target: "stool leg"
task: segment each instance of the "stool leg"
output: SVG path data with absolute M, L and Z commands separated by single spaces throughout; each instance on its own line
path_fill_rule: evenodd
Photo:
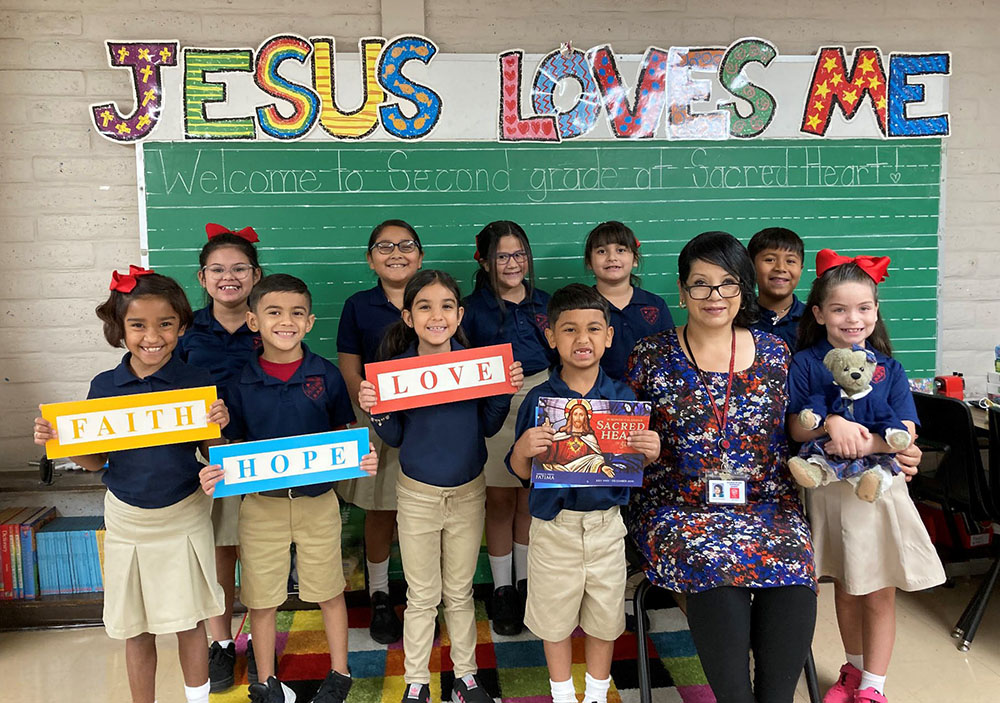
M 971 615 L 967 628 L 958 647 L 959 651 L 968 652 L 989 601 L 990 597 L 1000 575 L 1000 556 L 994 562 L 984 582 L 980 597 L 977 598 L 975 609 Z
M 637 659 L 639 694 L 640 703 L 652 703 L 651 680 L 646 625 L 645 597 L 651 585 L 648 579 L 644 579 L 637 588 L 633 597 L 633 610 L 636 620 L 637 654 Z
M 821 698 L 818 684 L 817 675 L 813 654 L 810 647 L 806 660 L 804 670 L 809 697 L 811 703 L 821 703 Z

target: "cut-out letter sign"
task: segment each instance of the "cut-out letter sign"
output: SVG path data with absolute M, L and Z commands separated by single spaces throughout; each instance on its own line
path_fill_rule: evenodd
M 509 378 L 509 367 L 514 362 L 510 343 L 437 354 L 410 357 L 365 365 L 365 377 L 376 386 L 377 401 L 371 412 L 377 414 L 412 408 L 515 392 Z
M 217 498 L 342 480 L 367 476 L 360 468 L 360 460 L 369 450 L 369 437 L 367 428 L 351 429 L 225 445 L 214 446 L 209 449 L 210 463 L 220 465 L 225 473 L 223 480 L 216 484 L 213 496 Z
M 217 399 L 216 388 L 212 386 L 201 387 L 41 405 L 42 417 L 49 421 L 57 431 L 58 437 L 46 443 L 46 456 L 51 459 L 217 438 L 221 435 L 219 424 L 207 421 L 208 408 Z

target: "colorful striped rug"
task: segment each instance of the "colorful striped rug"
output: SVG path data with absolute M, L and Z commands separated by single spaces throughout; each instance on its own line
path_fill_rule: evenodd
M 478 631 L 477 658 L 483 684 L 496 699 L 512 703 L 548 703 L 550 699 L 542 642 L 526 631 L 514 637 L 497 636 L 490 627 L 483 598 L 490 587 L 481 585 L 476 588 Z M 650 660 L 654 703 L 708 703 L 715 700 L 706 682 L 683 614 L 667 595 L 650 594 Z M 349 633 L 349 663 L 354 681 L 349 699 L 350 703 L 399 703 L 404 692 L 402 643 L 386 646 L 377 644 L 368 636 L 369 610 L 364 592 L 348 593 Z M 279 677 L 296 692 L 298 702 L 308 703 L 330 666 L 320 611 L 312 610 L 278 612 L 277 650 L 279 657 Z M 636 661 L 637 643 L 634 633 L 627 632 L 616 642 L 608 703 L 637 703 L 639 698 Z M 452 679 L 447 628 L 441 616 L 441 629 L 431 657 L 431 693 L 433 701 L 450 700 Z M 211 697 L 213 703 L 247 701 L 245 658 L 247 623 L 237 640 L 237 687 Z M 579 629 L 573 635 L 573 674 L 578 692 L 584 691 L 584 637 Z

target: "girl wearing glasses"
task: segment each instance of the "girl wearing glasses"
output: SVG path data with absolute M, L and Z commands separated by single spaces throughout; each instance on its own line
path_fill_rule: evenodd
M 544 336 L 548 323 L 546 313 L 549 295 L 535 287 L 532 253 L 526 232 L 512 221 L 496 221 L 485 226 L 476 237 L 475 258 L 479 265 L 475 278 L 475 290 L 463 302 L 465 313 L 462 324 L 472 347 L 508 343 L 512 344 L 514 360 L 522 363 L 525 378 L 524 387 L 512 399 L 511 410 L 502 429 L 487 441 L 488 457 L 486 465 L 486 538 L 494 586 L 489 608 L 494 630 L 500 635 L 516 635 L 523 629 L 523 607 L 526 590 L 528 533 L 531 518 L 528 509 L 528 491 L 506 467 L 504 459 L 514 442 L 517 411 L 529 391 L 548 377 L 545 373 L 556 359 Z
M 262 274 L 255 245 L 259 241 L 256 233 L 250 226 L 235 232 L 217 224 L 206 224 L 208 240 L 200 252 L 198 279 L 206 294 L 207 305 L 194 313 L 193 322 L 178 340 L 177 353 L 182 362 L 208 369 L 223 398 L 227 384 L 236 378 L 260 344 L 260 336 L 246 326 L 247 300 L 253 287 L 260 279 Z M 233 686 L 236 651 L 232 633 L 232 615 L 235 590 L 235 569 L 238 556 L 237 527 L 240 497 L 232 496 L 214 501 L 212 505 L 217 577 L 225 596 L 224 614 L 209 619 L 209 629 L 214 641 L 208 653 L 211 692 L 219 692 Z M 255 673 L 252 648 L 248 643 L 248 672 Z
M 404 221 L 392 218 L 374 227 L 368 241 L 366 257 L 369 268 L 379 277 L 375 287 L 353 294 L 345 302 L 337 334 L 338 365 L 352 399 L 356 401 L 362 380 L 364 364 L 377 361 L 377 352 L 387 329 L 400 320 L 405 286 L 421 267 L 423 259 L 422 245 L 415 229 Z M 381 644 L 390 644 L 402 639 L 402 625 L 389 598 L 388 579 L 389 557 L 396 520 L 396 481 L 399 471 L 399 450 L 382 444 L 372 430 L 371 436 L 379 456 L 378 473 L 372 477 L 340 482 L 336 487 L 341 498 L 365 510 L 364 536 L 369 593 L 371 601 L 370 637 Z M 367 414 L 355 413 L 363 422 L 367 422 Z
M 757 319 L 754 266 L 744 246 L 727 233 L 707 231 L 688 242 L 678 256 L 680 305 L 688 311 L 687 323 L 639 341 L 627 361 L 626 379 L 639 400 L 653 401 L 651 428 L 661 434 L 661 456 L 646 468 L 643 487 L 632 492 L 628 526 L 646 561 L 645 572 L 653 584 L 686 594 L 689 626 L 708 681 L 719 701 L 790 703 L 808 652 L 816 615 L 815 575 L 809 529 L 794 484 L 784 467 L 787 451 L 784 427 L 788 349 L 777 336 L 747 328 Z M 750 677 L 749 652 L 754 652 L 754 676 Z

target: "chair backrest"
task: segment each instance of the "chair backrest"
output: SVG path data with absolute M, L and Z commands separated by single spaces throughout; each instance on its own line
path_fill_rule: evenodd
M 975 427 L 969 407 L 962 401 L 942 395 L 933 395 L 914 392 L 913 396 L 920 422 L 919 438 L 948 447 L 932 479 L 923 479 L 918 475 L 914 482 L 915 495 L 938 499 L 945 498 L 955 509 L 968 510 L 971 518 L 975 520 L 989 519 L 992 513 L 992 502 L 989 497 L 987 483 Z M 931 490 L 922 490 L 925 486 Z
M 989 453 L 988 461 L 989 469 L 989 483 L 992 513 L 991 517 L 995 521 L 1000 521 L 1000 407 L 991 406 L 988 411 Z

